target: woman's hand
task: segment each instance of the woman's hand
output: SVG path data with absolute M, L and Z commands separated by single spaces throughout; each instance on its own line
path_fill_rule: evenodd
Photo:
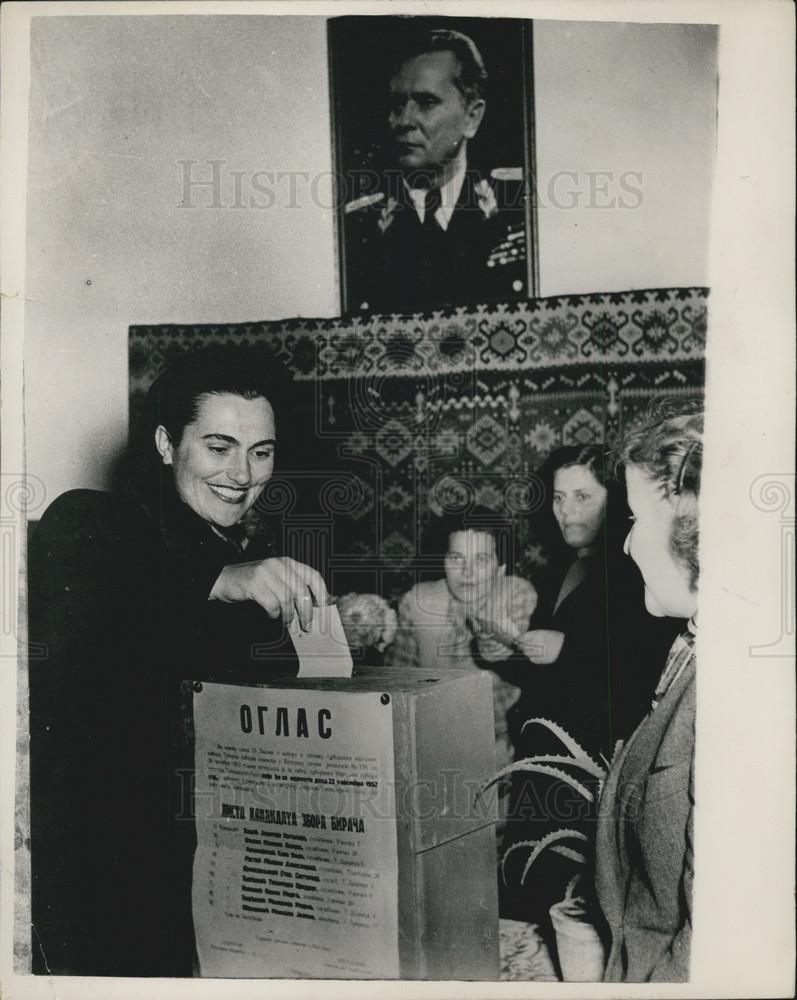
M 527 630 L 530 619 L 537 606 L 537 593 L 532 584 L 520 578 L 506 578 L 502 574 L 496 582 L 481 607 L 470 613 L 470 619 L 478 633 L 507 647 L 503 657 L 508 656 L 517 638 Z
M 564 632 L 546 629 L 531 629 L 515 639 L 515 644 L 526 657 L 535 664 L 548 665 L 554 663 L 560 655 L 564 640 Z
M 314 603 L 321 607 L 328 602 L 329 596 L 324 580 L 317 571 L 288 557 L 280 557 L 229 565 L 222 570 L 211 591 L 209 599 L 233 603 L 254 600 L 273 618 L 282 617 L 286 626 L 293 620 L 295 608 L 302 628 L 306 630 L 312 621 Z
M 506 649 L 505 656 L 510 654 L 512 645 L 521 633 L 521 628 L 513 621 L 508 612 L 504 611 L 488 609 L 484 615 L 474 616 L 470 619 L 474 629 L 481 642 L 493 640 Z

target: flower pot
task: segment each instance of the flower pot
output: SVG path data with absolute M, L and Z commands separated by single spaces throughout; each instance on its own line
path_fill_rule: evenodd
M 550 908 L 549 912 L 556 937 L 557 949 L 562 976 L 565 982 L 602 982 L 605 960 L 603 945 L 595 928 L 588 919 L 581 901 L 572 897 L 564 899 Z

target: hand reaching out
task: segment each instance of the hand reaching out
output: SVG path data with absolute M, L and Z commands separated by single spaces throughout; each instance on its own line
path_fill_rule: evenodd
M 555 663 L 559 656 L 564 642 L 564 633 L 555 630 L 545 629 L 533 629 L 526 632 L 515 639 L 515 645 L 533 663 L 544 665 Z
M 298 615 L 301 627 L 306 630 L 312 621 L 314 603 L 319 606 L 327 604 L 330 597 L 323 579 L 317 571 L 288 557 L 280 557 L 229 565 L 222 570 L 211 591 L 209 599 L 233 603 L 254 600 L 273 618 L 282 617 L 286 626 L 292 621 L 295 611 Z
M 506 646 L 511 646 L 528 627 L 529 621 L 537 605 L 537 593 L 533 586 L 527 581 L 512 577 L 506 578 L 502 573 L 479 608 L 472 611 L 470 617 L 480 633 Z

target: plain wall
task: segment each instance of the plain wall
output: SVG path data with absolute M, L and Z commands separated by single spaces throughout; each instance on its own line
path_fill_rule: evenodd
M 534 36 L 538 220 L 540 251 L 540 286 L 542 295 L 707 284 L 710 203 L 715 161 L 717 95 L 717 28 L 709 25 L 641 24 L 535 21 Z
M 47 502 L 70 487 L 104 488 L 127 433 L 127 330 L 130 324 L 224 322 L 335 315 L 339 308 L 329 178 L 332 169 L 325 19 L 320 17 L 206 16 L 36 17 L 32 25 L 25 362 L 27 472 L 43 481 Z M 706 283 L 709 194 L 714 152 L 715 79 L 713 29 L 694 26 L 538 22 L 534 25 L 541 293 L 550 294 Z M 185 188 L 185 177 L 210 180 L 214 168 L 221 183 L 217 196 L 208 188 Z M 637 203 L 635 207 L 605 207 L 614 198 Z M 241 178 L 237 196 L 233 171 Z
M 324 19 L 297 17 L 43 17 L 33 21 L 28 216 L 26 347 L 27 471 L 44 481 L 48 499 L 77 486 L 103 488 L 127 433 L 127 332 L 129 325 L 166 322 L 229 322 L 336 313 L 333 212 L 311 205 L 307 185 L 299 176 L 293 202 L 289 177 L 274 185 L 277 203 L 270 208 L 237 208 L 232 171 L 245 171 L 242 203 L 248 202 L 250 180 L 258 171 L 306 173 L 309 177 L 330 176 L 331 149 Z M 194 160 L 193 178 L 210 179 L 210 160 L 222 160 L 220 208 L 212 208 L 213 191 L 196 187 L 185 193 L 181 160 Z M 180 207 L 184 192 L 195 207 Z

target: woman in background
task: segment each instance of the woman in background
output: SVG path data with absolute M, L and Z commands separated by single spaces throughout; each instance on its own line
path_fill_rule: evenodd
M 695 643 L 698 596 L 698 503 L 702 464 L 702 414 L 691 414 L 653 420 L 631 432 L 621 450 L 633 522 L 624 547 L 639 568 L 645 583 L 645 603 L 650 615 L 688 618 L 688 627 L 673 643 L 654 694 L 651 710 L 613 762 L 600 802 L 596 864 L 596 890 L 612 938 L 604 981 L 687 981 L 689 969 L 693 859 L 692 837 L 695 699 Z
M 493 686 L 493 718 L 495 733 L 495 768 L 511 763 L 513 752 L 508 733 L 508 712 L 520 693 L 514 676 L 504 676 L 505 663 L 513 656 L 513 639 L 527 629 L 537 601 L 536 591 L 530 582 L 511 573 L 514 562 L 514 526 L 494 511 L 476 504 L 470 511 L 433 518 L 427 529 L 428 546 L 435 556 L 443 556 L 444 576 L 437 580 L 419 582 L 403 595 L 398 604 L 398 627 L 393 644 L 387 649 L 386 662 L 391 667 L 474 670 L 486 670 Z
M 515 709 L 512 729 L 517 745 L 532 752 L 541 752 L 539 729 L 530 734 L 533 744 L 518 735 L 523 722 L 532 717 L 545 717 L 564 727 L 593 757 L 610 757 L 616 741 L 629 735 L 645 713 L 655 678 L 646 665 L 661 661 L 678 628 L 674 622 L 655 623 L 645 614 L 641 576 L 622 554 L 622 535 L 628 511 L 620 484 L 607 476 L 608 454 L 600 445 L 564 447 L 553 453 L 542 472 L 559 534 L 559 545 L 550 545 L 559 573 L 532 621 L 532 629 L 517 640 L 517 645 L 536 667 L 525 672 L 523 697 Z M 556 560 L 563 548 L 566 556 Z
M 565 729 L 596 762 L 610 759 L 616 743 L 630 734 L 648 709 L 655 681 L 654 664 L 661 663 L 680 625 L 672 620 L 655 621 L 645 612 L 642 578 L 622 552 L 628 512 L 621 484 L 608 475 L 609 455 L 603 447 L 592 445 L 565 447 L 553 453 L 541 471 L 551 518 L 548 530 L 557 534 L 547 545 L 552 564 L 551 582 L 532 620 L 532 627 L 515 642 L 526 658 L 516 674 L 523 693 L 510 713 L 510 733 L 518 758 L 563 752 L 561 742 L 542 726 L 522 727 L 530 718 L 545 718 Z M 531 775 L 523 771 L 513 774 L 504 848 L 540 839 L 560 827 L 578 830 L 594 842 L 595 806 L 574 789 L 552 776 Z M 549 906 L 561 900 L 572 866 L 549 851 L 534 865 L 533 892 L 519 884 L 528 852 L 514 849 L 506 858 L 502 905 L 506 915 L 541 921 L 547 927 Z M 597 800 L 597 781 L 583 778 Z

